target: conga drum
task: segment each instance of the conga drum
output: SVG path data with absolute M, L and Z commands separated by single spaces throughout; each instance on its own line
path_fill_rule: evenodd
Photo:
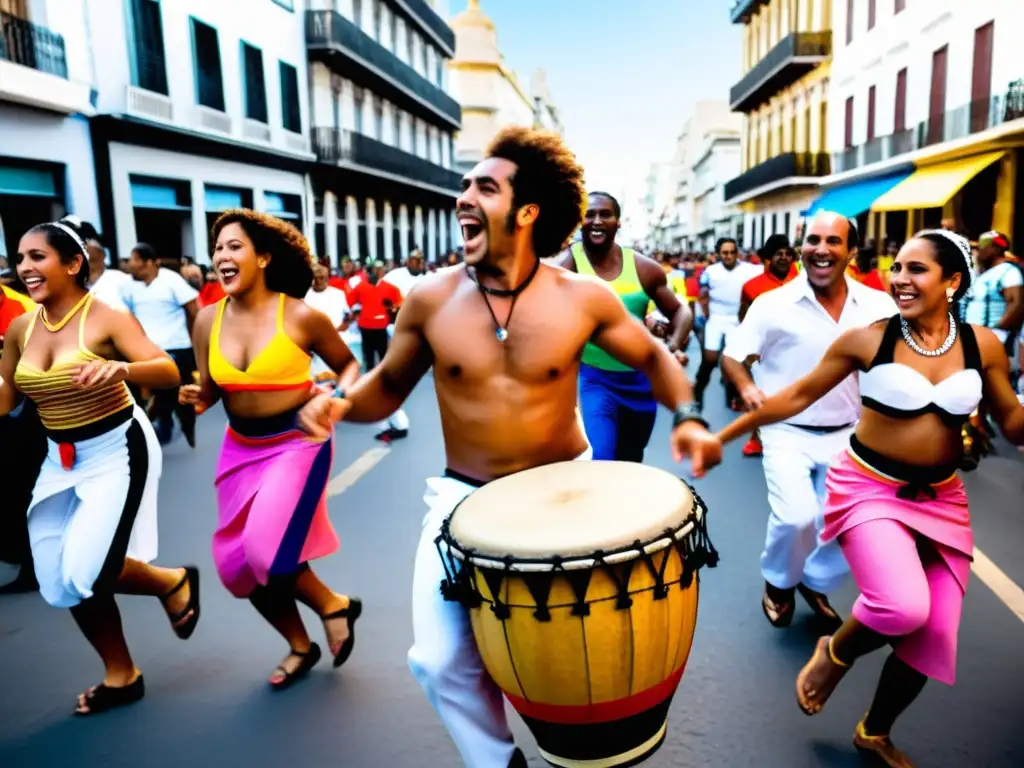
M 698 602 L 698 569 L 718 562 L 707 535 L 704 504 L 686 483 L 663 470 L 635 463 L 604 461 L 559 463 L 524 471 L 487 484 L 467 497 L 444 522 L 437 544 L 448 576 L 442 584 L 444 597 L 466 606 L 484 666 L 533 733 L 543 757 L 552 765 L 608 768 L 639 763 L 655 752 L 666 738 L 668 709 L 685 669 L 694 634 Z

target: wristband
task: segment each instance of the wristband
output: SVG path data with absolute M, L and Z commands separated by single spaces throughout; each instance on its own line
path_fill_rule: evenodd
M 332 398 L 342 399 L 346 399 L 346 390 L 339 385 L 334 388 L 332 394 Z
M 695 402 L 679 404 L 674 412 L 673 417 L 673 429 L 674 429 L 685 423 L 693 421 L 702 425 L 705 429 L 709 429 L 709 425 L 707 421 L 702 418 L 700 406 Z

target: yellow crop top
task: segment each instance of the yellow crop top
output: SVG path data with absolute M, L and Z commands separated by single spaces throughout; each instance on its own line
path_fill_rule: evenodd
M 244 372 L 229 364 L 220 351 L 220 333 L 227 297 L 220 300 L 211 331 L 208 361 L 209 375 L 219 388 L 227 392 L 244 391 L 278 391 L 311 387 L 311 356 L 294 342 L 287 334 L 284 327 L 285 294 L 281 294 L 277 317 L 275 334 L 270 341 L 250 362 Z
M 126 383 L 120 382 L 97 388 L 81 389 L 72 384 L 72 370 L 91 361 L 104 359 L 87 349 L 84 342 L 84 333 L 88 312 L 94 296 L 88 293 L 82 303 L 68 314 L 67 321 L 81 307 L 78 331 L 78 348 L 54 361 L 48 370 L 44 371 L 26 362 L 23 356 L 15 370 L 14 385 L 36 404 L 41 422 L 48 431 L 55 432 L 85 427 L 133 406 L 134 402 Z M 23 351 L 27 347 L 37 319 L 42 311 L 41 307 L 32 315 L 22 347 Z

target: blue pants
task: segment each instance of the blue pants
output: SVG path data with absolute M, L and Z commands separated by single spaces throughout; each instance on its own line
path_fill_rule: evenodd
M 650 383 L 645 374 L 637 371 L 608 371 L 581 363 L 580 372 L 580 401 L 585 430 L 593 449 L 593 460 L 643 462 L 644 452 L 653 430 L 657 412 Z

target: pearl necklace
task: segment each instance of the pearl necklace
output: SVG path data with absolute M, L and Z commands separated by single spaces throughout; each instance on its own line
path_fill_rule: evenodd
M 956 324 L 953 314 L 949 312 L 949 333 L 941 346 L 933 350 L 927 350 L 920 346 L 912 337 L 909 326 L 906 320 L 901 315 L 900 322 L 903 338 L 908 347 L 916 353 L 923 356 L 930 357 L 937 357 L 946 353 L 952 348 L 957 336 Z

